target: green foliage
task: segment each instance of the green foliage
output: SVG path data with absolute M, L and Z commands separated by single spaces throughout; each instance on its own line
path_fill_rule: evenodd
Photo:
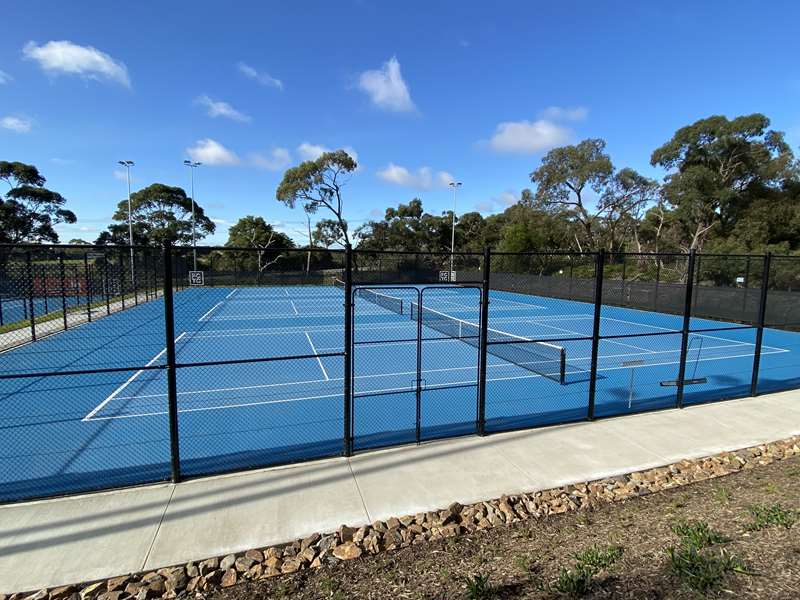
M 672 528 L 674 533 L 680 538 L 682 545 L 689 546 L 699 549 L 722 543 L 727 543 L 729 539 L 711 528 L 706 522 L 698 521 L 689 521 L 674 524 Z
M 8 185 L 9 189 L 4 195 L 0 195 L 0 243 L 43 242 L 57 243 L 59 239 L 54 227 L 58 223 L 75 223 L 77 219 L 74 213 L 64 208 L 66 200 L 63 196 L 44 187 L 46 180 L 35 166 L 19 162 L 0 161 L 0 179 Z
M 580 564 L 573 569 L 562 568 L 555 583 L 555 589 L 563 594 L 575 597 L 585 595 L 590 589 L 594 573 L 589 567 Z
M 464 578 L 467 590 L 467 597 L 471 600 L 484 600 L 495 596 L 495 591 L 489 581 L 489 574 L 478 574 Z
M 287 262 L 293 262 L 295 268 L 300 269 L 300 264 L 297 259 L 301 258 L 299 254 L 287 254 L 281 250 L 294 248 L 295 244 L 291 238 L 275 229 L 261 217 L 247 215 L 230 227 L 227 241 L 225 245 L 230 248 L 250 248 L 254 251 L 232 251 L 219 253 L 219 260 L 214 261 L 222 270 L 250 272 L 262 272 L 276 264 L 283 268 Z
M 687 584 L 691 589 L 701 593 L 706 593 L 719 587 L 729 573 L 749 574 L 745 564 L 742 559 L 722 549 L 718 553 L 701 550 L 695 547 L 681 545 L 676 548 L 672 547 L 667 549 L 671 571 Z
M 595 572 L 606 569 L 610 569 L 621 557 L 623 553 L 623 547 L 616 545 L 612 545 L 605 547 L 600 547 L 595 545 L 584 551 L 577 553 L 575 556 L 577 563 L 586 567 Z
M 276 199 L 293 209 L 299 201 L 307 213 L 314 214 L 322 207 L 332 213 L 339 224 L 345 243 L 349 243 L 346 222 L 343 215 L 343 205 L 342 188 L 347 183 L 348 175 L 357 169 L 357 162 L 344 150 L 323 153 L 317 160 L 307 161 L 286 171 L 276 191 Z
M 756 531 L 773 526 L 790 529 L 798 519 L 798 512 L 793 510 L 783 508 L 780 504 L 775 504 L 770 506 L 764 505 L 756 505 L 749 507 L 748 511 L 754 521 L 747 525 L 747 529 L 751 531 Z
M 192 240 L 192 222 L 191 218 L 193 199 L 189 198 L 182 188 L 156 183 L 131 194 L 130 200 L 135 244 L 160 245 L 167 241 L 177 245 L 189 245 Z M 118 203 L 113 219 L 117 222 L 110 225 L 107 231 L 98 236 L 97 244 L 128 244 L 128 198 Z M 215 224 L 208 218 L 200 205 L 194 203 L 196 230 L 196 239 L 201 239 L 216 230 Z

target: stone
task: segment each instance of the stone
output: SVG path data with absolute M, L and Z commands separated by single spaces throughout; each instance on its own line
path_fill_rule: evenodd
M 360 557 L 362 553 L 362 550 L 359 546 L 352 542 L 346 542 L 333 549 L 333 555 L 340 560 L 351 560 Z
M 236 561 L 236 556 L 233 554 L 229 554 L 222 559 L 219 564 L 219 568 L 224 571 L 226 571 L 233 567 Z
M 350 527 L 343 525 L 338 529 L 339 540 L 344 543 L 345 542 L 351 542 L 353 536 L 358 529 Z
M 218 558 L 211 558 L 201 562 L 198 567 L 199 569 L 200 575 L 205 575 L 218 569 L 219 567 L 219 562 Z
M 238 575 L 236 570 L 232 568 L 227 568 L 229 569 L 225 570 L 220 581 L 220 587 L 225 588 L 230 587 L 236 584 L 238 579 Z
M 281 571 L 278 569 L 271 567 L 265 567 L 262 576 L 262 578 L 266 578 L 273 577 L 280 575 L 281 575 Z
M 352 541 L 358 544 L 362 542 L 368 532 L 368 527 L 360 527 L 353 535 Z
M 317 547 L 320 551 L 329 550 L 336 546 L 337 540 L 335 535 L 328 535 L 323 537 L 317 542 Z
M 253 549 L 249 550 L 245 553 L 245 557 L 256 562 L 262 562 L 264 559 L 264 553 L 259 550 Z
M 119 589 L 115 591 L 101 593 L 99 597 L 98 595 L 98 600 L 118 600 L 125 593 Z
M 199 575 L 199 570 L 197 566 L 193 563 L 189 562 L 185 567 L 186 572 L 187 576 L 191 578 L 196 577 Z
M 200 576 L 194 576 L 187 582 L 186 589 L 187 593 L 191 593 L 199 589 L 199 584 L 202 579 Z
M 301 551 L 302 551 L 316 544 L 320 541 L 321 537 L 320 533 L 313 533 L 313 534 L 305 538 L 301 542 Z
M 386 520 L 386 525 L 387 529 L 396 529 L 400 527 L 401 525 L 400 520 L 394 517 L 390 518 Z
M 273 569 L 280 570 L 282 563 L 282 559 L 274 556 L 271 556 L 265 560 L 264 564 L 267 569 Z
M 296 557 L 292 557 L 283 561 L 281 568 L 281 573 L 293 573 L 299 570 L 302 566 L 302 562 L 300 558 Z
M 234 567 L 238 573 L 242 573 L 247 571 L 257 562 L 252 559 L 248 558 L 245 556 L 241 556 L 234 561 Z
M 316 553 L 315 549 L 311 547 L 308 547 L 302 551 L 298 556 L 303 562 L 310 563 L 315 559 Z
M 26 597 L 25 600 L 44 600 L 48 597 L 48 593 L 47 589 L 42 589 L 37 592 Z
M 97 596 L 101 588 L 105 588 L 105 581 L 100 581 L 88 585 L 81 589 L 80 594 L 81 599 L 93 598 Z
M 75 585 L 66 585 L 62 586 L 56 587 L 50 590 L 49 597 L 53 600 L 58 600 L 65 599 L 71 596 L 75 593 L 77 589 Z M 5 596 L 3 594 L 0 600 L 4 600 Z
M 264 553 L 265 560 L 273 557 L 277 558 L 281 558 L 283 554 L 281 550 L 275 547 L 270 547 L 265 550 Z
M 189 578 L 183 568 L 178 568 L 172 570 L 165 582 L 167 591 L 178 592 L 183 590 L 186 586 L 189 580 Z
M 255 580 L 261 578 L 263 572 L 264 566 L 260 563 L 256 563 L 249 569 L 245 575 L 247 579 Z

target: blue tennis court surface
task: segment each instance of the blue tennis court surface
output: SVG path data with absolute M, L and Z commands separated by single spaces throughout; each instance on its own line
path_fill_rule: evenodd
M 181 468 L 186 476 L 341 454 L 344 425 L 343 292 L 334 286 L 286 286 L 250 288 L 191 288 L 175 294 L 175 335 Z M 0 380 L 0 501 L 167 479 L 171 473 L 167 383 L 166 362 L 163 300 L 152 301 L 2 353 L 3 374 L 121 368 L 125 371 Z M 475 431 L 478 370 L 478 348 L 424 325 L 420 344 L 411 306 L 419 300 L 419 288 L 399 288 L 387 292 L 403 301 L 402 315 L 357 296 L 354 312 L 353 385 L 353 433 L 355 450 Z M 533 347 L 531 362 L 542 361 L 542 365 L 517 365 L 489 351 L 487 360 L 486 423 L 489 431 L 583 419 L 587 410 L 593 307 L 587 303 L 498 291 L 490 292 L 489 328 L 504 335 L 539 340 L 565 351 L 567 377 L 563 386 L 546 375 L 554 368 L 549 349 Z M 618 336 L 600 340 L 595 414 L 602 416 L 674 406 L 676 389 L 662 384 L 678 377 L 682 316 L 604 305 L 601 320 L 601 336 Z M 687 360 L 686 377 L 706 381 L 686 388 L 686 404 L 746 395 L 750 391 L 756 330 L 730 323 L 693 318 Z M 800 374 L 800 333 L 765 329 L 758 389 L 768 391 L 797 387 Z M 471 288 L 439 287 L 422 291 L 423 306 L 469 325 L 479 323 L 479 290 Z M 215 366 L 202 363 L 239 360 L 251 362 Z M 265 359 L 289 356 L 304 357 L 272 361 Z

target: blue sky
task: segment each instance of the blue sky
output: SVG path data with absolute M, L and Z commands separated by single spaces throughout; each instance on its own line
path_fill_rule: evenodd
M 712 114 L 765 113 L 796 150 L 800 144 L 800 5 L 796 2 L 467 2 L 344 0 L 337 2 L 53 2 L 5 0 L 0 55 L 0 158 L 35 163 L 78 216 L 78 224 L 59 227 L 63 241 L 77 236 L 92 241 L 109 222 L 116 203 L 126 196 L 116 160 L 134 159 L 134 189 L 157 181 L 189 188 L 188 157 L 203 161 L 196 178 L 196 199 L 219 224 L 209 243 L 224 243 L 229 225 L 244 214 L 259 214 L 300 241 L 305 224 L 304 214 L 280 205 L 273 196 L 284 169 L 326 148 L 346 148 L 356 154 L 360 167 L 347 188 L 345 214 L 353 226 L 382 214 L 386 207 L 421 196 L 426 210 L 440 213 L 452 204 L 447 182 L 452 177 L 463 182 L 458 211 L 499 212 L 529 184 L 528 176 L 549 148 L 589 137 L 603 137 L 616 167 L 630 166 L 656 178 L 664 174 L 648 166 L 650 152 L 668 139 L 677 128 Z

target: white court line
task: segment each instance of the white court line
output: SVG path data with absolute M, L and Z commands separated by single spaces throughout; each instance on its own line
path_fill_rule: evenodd
M 239 288 L 236 288 L 231 291 L 231 292 L 227 294 L 225 298 L 228 299 L 232 297 L 235 293 L 239 291 Z
M 295 315 L 299 315 L 299 312 L 296 306 L 295 305 L 294 301 L 290 299 L 290 302 L 295 314 Z
M 140 375 L 144 372 L 144 369 L 140 369 L 128 378 L 122 385 L 117 388 L 103 401 L 81 420 L 84 422 L 91 420 L 93 416 L 101 410 Z M 148 367 L 155 363 L 167 350 L 165 347 L 144 366 Z M 175 344 L 187 333 L 183 331 L 175 340 Z
M 197 412 L 231 409 L 274 404 L 281 404 L 328 398 L 342 398 L 343 394 L 339 393 L 304 397 L 288 398 L 277 400 L 267 400 L 252 402 L 178 409 L 178 413 Z M 168 411 L 158 411 L 156 412 L 138 413 L 92 418 L 93 421 L 165 415 Z M 358 395 L 366 395 L 387 392 L 415 391 L 415 388 L 403 387 L 401 388 L 381 388 L 374 390 L 359 391 Z M 543 376 L 536 374 L 505 377 L 487 378 L 487 382 L 505 381 L 542 378 Z M 474 379 L 463 381 L 449 382 L 445 385 L 437 387 L 438 389 L 458 386 L 475 383 Z M 753 357 L 753 353 L 728 357 L 700 359 L 700 362 L 724 360 L 731 358 Z M 644 365 L 648 367 L 661 366 L 673 364 L 679 364 L 679 360 Z M 631 367 L 620 367 L 613 367 L 599 368 L 598 371 L 606 371 L 627 370 Z M 218 390 L 211 389 L 198 391 L 197 393 L 212 393 Z M 585 373 L 584 369 L 577 371 L 571 371 L 568 373 Z M 381 376 L 396 376 L 395 372 Z M 788 352 L 788 350 L 781 350 L 781 352 Z
M 326 370 L 324 367 L 320 357 L 319 357 L 316 349 L 314 345 L 308 332 L 306 330 L 305 335 L 309 343 L 313 353 L 316 357 L 318 363 L 326 381 L 330 379 Z
M 217 303 L 214 306 L 198 319 L 199 322 L 205 321 L 208 316 L 221 305 L 225 301 L 221 301 Z

